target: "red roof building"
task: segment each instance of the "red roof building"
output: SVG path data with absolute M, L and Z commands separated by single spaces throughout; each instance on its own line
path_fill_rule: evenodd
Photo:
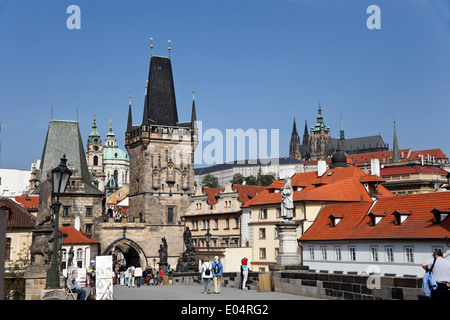
M 420 265 L 429 258 L 435 248 L 441 249 L 447 259 L 449 253 L 450 219 L 450 192 L 436 192 L 430 193 L 381 198 L 374 202 L 366 202 L 338 205 L 326 205 L 319 213 L 315 221 L 300 239 L 303 250 L 303 263 L 313 269 L 319 270 L 366 273 L 369 268 L 375 266 L 380 273 L 385 274 L 408 275 L 423 276 L 423 271 Z M 336 223 L 335 217 L 340 217 Z

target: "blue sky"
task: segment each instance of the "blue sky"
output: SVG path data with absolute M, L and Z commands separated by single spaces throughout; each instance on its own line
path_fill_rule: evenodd
M 99 131 L 104 139 L 109 128 L 110 119 L 119 144 L 123 150 L 128 108 L 128 96 L 131 90 L 134 124 L 141 124 L 145 83 L 147 79 L 150 57 L 150 37 L 154 38 L 154 55 L 168 56 L 167 41 L 171 40 L 171 55 L 179 117 L 180 121 L 190 121 L 192 90 L 195 85 L 197 116 L 205 129 L 279 129 L 279 155 L 288 156 L 293 117 L 302 136 L 305 119 L 310 127 L 315 123 L 320 100 L 325 124 L 331 127 L 331 137 L 338 137 L 342 114 L 346 139 L 379 134 L 392 147 L 394 117 L 400 148 L 422 149 L 441 148 L 449 157 L 450 147 L 448 124 L 450 117 L 450 1 L 393 0 L 387 1 L 343 0 L 339 1 L 265 0 L 114 1 L 92 0 L 0 0 L 0 118 L 1 168 L 30 169 L 31 162 L 41 157 L 53 102 L 53 119 L 76 120 L 78 107 L 78 119 L 85 146 L 95 112 Z M 81 8 L 81 30 L 69 30 L 66 25 L 67 7 L 73 4 Z M 369 30 L 365 22 L 370 16 L 366 11 L 369 5 L 378 5 L 381 11 L 381 30 Z

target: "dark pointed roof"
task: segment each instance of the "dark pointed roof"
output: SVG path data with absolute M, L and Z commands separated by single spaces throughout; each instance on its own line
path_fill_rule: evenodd
M 195 95 L 195 89 L 193 92 L 192 113 L 191 114 L 191 127 L 193 128 L 197 125 L 195 124 L 197 120 L 196 115 L 195 102 L 195 98 L 194 93 Z
M 174 86 L 171 62 L 170 58 L 156 56 L 152 56 L 150 63 L 147 94 L 145 99 L 144 108 L 143 124 L 148 125 L 159 125 L 176 126 L 178 121 L 177 108 L 176 103 Z
M 91 177 L 87 165 L 85 153 L 79 128 L 78 122 L 74 121 L 51 120 L 49 126 L 42 154 L 40 167 L 41 173 L 41 185 L 47 178 L 47 172 L 51 170 L 59 165 L 62 157 L 66 155 L 68 165 L 72 165 L 78 172 L 84 185 L 84 194 L 101 194 L 103 193 L 91 184 Z M 40 184 L 33 193 L 38 195 Z
M 393 157 L 392 162 L 400 162 L 401 160 L 400 156 L 399 147 L 397 139 L 395 123 L 395 119 L 394 121 L 394 129 L 393 146 Z
M 129 108 L 128 113 L 127 128 L 127 132 L 133 131 L 132 130 L 132 126 L 133 128 L 132 122 L 132 118 L 131 101 L 131 94 L 129 97 Z

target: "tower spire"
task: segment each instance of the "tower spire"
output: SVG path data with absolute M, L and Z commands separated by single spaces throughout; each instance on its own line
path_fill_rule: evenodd
M 129 100 L 129 108 L 128 113 L 127 128 L 127 132 L 131 132 L 132 130 L 132 119 L 131 102 L 131 93 L 130 91 Z
M 196 120 L 196 116 L 195 99 L 195 88 L 194 86 L 193 93 L 193 100 L 192 104 L 191 121 L 191 126 L 192 128 L 196 127 L 196 123 L 195 125 Z
M 399 162 L 401 161 L 400 156 L 399 147 L 397 139 L 395 121 L 396 123 L 395 117 L 393 121 L 394 123 L 394 129 L 393 146 L 393 153 L 392 162 Z

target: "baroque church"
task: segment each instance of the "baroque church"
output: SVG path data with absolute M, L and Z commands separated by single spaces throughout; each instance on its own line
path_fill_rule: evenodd
M 102 140 L 97 128 L 95 113 L 90 135 L 88 137 L 86 148 L 86 157 L 88 168 L 93 178 L 93 183 L 102 191 L 116 190 L 128 185 L 129 181 L 129 159 L 128 154 L 117 146 L 117 140 L 115 135 L 112 130 L 112 121 L 110 120 L 109 132 L 107 133 L 104 145 L 102 144 Z
M 356 154 L 374 152 L 385 151 L 389 150 L 389 145 L 385 143 L 380 135 L 348 139 L 345 138 L 343 123 L 342 118 L 339 138 L 332 138 L 330 135 L 330 127 L 325 125 L 321 106 L 319 102 L 317 119 L 315 125 L 311 127 L 309 133 L 306 120 L 302 142 L 300 145 L 300 138 L 297 131 L 295 118 L 290 142 L 289 157 L 304 161 L 313 160 L 324 160 L 332 156 L 338 151 L 348 154 Z

